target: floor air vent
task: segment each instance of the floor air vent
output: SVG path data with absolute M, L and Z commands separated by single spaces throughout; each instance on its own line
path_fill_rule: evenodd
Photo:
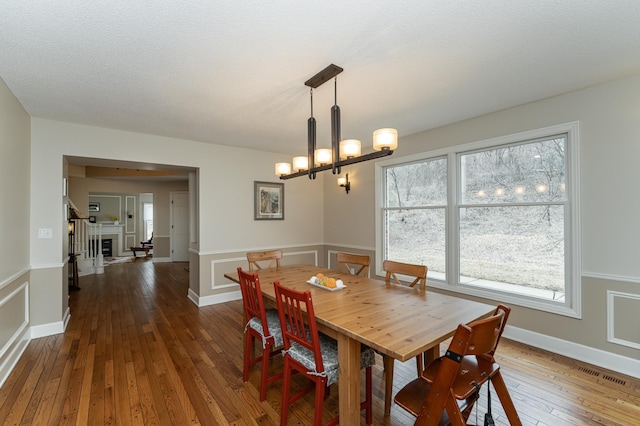
M 587 374 L 598 377 L 600 374 L 598 371 L 580 366 L 579 368 L 578 366 L 578 370 Z
M 626 387 L 626 381 L 622 379 L 603 373 L 601 377 L 604 380 L 618 384 Z M 586 374 L 596 377 L 600 377 L 600 372 L 596 370 L 582 366 L 578 366 L 578 370 Z
M 604 374 L 603 375 L 603 379 L 622 385 L 626 385 L 626 381 L 619 378 L 618 378 Z

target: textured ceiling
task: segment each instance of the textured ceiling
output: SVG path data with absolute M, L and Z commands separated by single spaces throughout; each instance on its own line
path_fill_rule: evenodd
M 338 102 L 342 111 L 342 136 L 362 139 L 364 147 L 370 144 L 372 130 L 381 127 L 397 127 L 401 136 L 640 72 L 640 1 L 541 0 L 537 1 L 490 0 L 350 1 L 187 1 L 104 1 L 0 0 L 0 75 L 31 116 L 292 154 L 305 152 L 309 93 L 303 82 L 332 62 L 345 69 L 338 79 Z M 329 147 L 329 112 L 334 92 L 329 82 L 314 91 L 314 111 L 318 124 L 318 144 Z

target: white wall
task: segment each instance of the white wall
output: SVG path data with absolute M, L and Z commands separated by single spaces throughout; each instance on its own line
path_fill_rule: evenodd
M 611 354 L 625 357 L 629 360 L 640 360 L 640 349 L 617 343 L 608 342 L 608 330 L 640 345 L 640 330 L 637 319 L 640 306 L 640 264 L 638 260 L 640 235 L 638 216 L 640 208 L 637 186 L 640 181 L 640 168 L 637 163 L 640 156 L 640 75 L 597 86 L 411 135 L 400 135 L 400 146 L 394 157 L 429 151 L 568 122 L 579 121 L 581 182 L 582 291 L 583 319 L 574 319 L 516 306 L 509 321 L 531 340 L 546 341 L 557 348 L 570 341 L 574 350 L 591 349 L 593 353 Z M 373 249 L 375 245 L 374 164 L 364 163 L 344 171 L 353 177 L 352 192 L 347 196 L 332 182 L 325 182 L 325 241 L 330 244 Z M 608 303 L 607 290 L 628 294 L 615 313 Z M 637 370 L 635 375 L 640 375 L 640 362 L 632 364 Z M 342 211 L 349 211 L 350 216 L 345 218 Z
M 28 217 L 29 207 L 30 163 L 29 158 L 30 130 L 29 126 L 30 118 L 21 105 L 9 90 L 2 79 L 0 79 L 0 191 L 3 200 L 0 206 L 0 234 L 4 242 L 0 246 L 0 280 L 29 267 L 29 228 Z
M 204 265 L 213 258 L 236 257 L 247 250 L 272 247 L 295 247 L 312 243 L 321 243 L 323 238 L 322 178 L 316 182 L 300 179 L 285 182 L 285 221 L 253 221 L 253 181 L 277 181 L 272 166 L 286 156 L 204 143 L 33 118 L 32 123 L 32 193 L 31 227 L 51 227 L 55 229 L 54 238 L 43 243 L 32 235 L 31 261 L 35 267 L 58 264 L 62 258 L 63 220 L 63 199 L 58 181 L 62 179 L 63 167 L 62 156 L 70 156 L 176 165 L 198 169 L 198 213 L 199 221 L 197 242 L 191 246 L 198 262 Z M 197 293 L 202 296 L 212 293 L 212 277 L 205 274 L 200 281 Z M 201 265 L 193 265 L 189 270 L 197 271 Z M 237 288 L 224 288 L 223 292 L 237 290 Z M 50 320 L 55 321 L 55 313 Z
M 0 386 L 26 345 L 29 337 L 29 264 L 29 239 L 30 229 L 29 218 L 30 204 L 29 200 L 30 188 L 30 117 L 8 88 L 0 78 L 0 194 L 2 198 L 0 205 L 0 237 L 3 241 L 0 245 Z

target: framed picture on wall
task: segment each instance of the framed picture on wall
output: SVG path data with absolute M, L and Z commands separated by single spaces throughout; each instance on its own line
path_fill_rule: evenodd
M 99 212 L 100 210 L 100 203 L 98 202 L 89 202 L 88 204 L 88 208 L 89 212 Z
M 277 183 L 254 181 L 254 220 L 284 220 L 284 183 Z

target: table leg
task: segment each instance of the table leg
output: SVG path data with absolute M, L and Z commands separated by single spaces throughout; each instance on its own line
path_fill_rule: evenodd
M 422 353 L 421 356 L 418 356 L 419 360 L 417 360 L 417 374 L 419 378 L 423 371 L 431 362 L 440 357 L 440 345 L 436 343 L 436 345 Z
M 338 337 L 339 375 L 338 385 L 339 387 L 339 408 L 340 424 L 349 425 L 360 425 L 360 343 L 352 339 L 345 335 L 341 334 Z

